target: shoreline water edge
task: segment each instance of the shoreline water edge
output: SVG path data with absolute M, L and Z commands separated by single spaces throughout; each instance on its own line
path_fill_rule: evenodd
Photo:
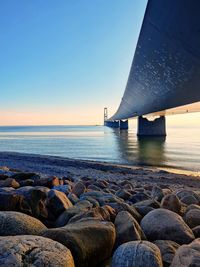
M 137 266 L 156 267 L 186 267 L 200 262 L 200 176 L 173 173 L 163 170 L 141 167 L 124 166 L 98 162 L 71 159 L 52 156 L 48 156 L 7 152 L 0 152 L 0 266 L 33 266 L 100 267 L 121 267 L 128 266 L 133 267 Z

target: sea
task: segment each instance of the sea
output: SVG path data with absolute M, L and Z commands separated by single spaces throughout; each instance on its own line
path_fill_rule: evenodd
M 165 169 L 188 171 L 193 173 L 200 174 L 200 127 L 168 127 L 166 138 L 162 137 L 146 138 L 137 138 L 136 131 L 136 127 L 129 127 L 129 130 L 118 131 L 120 130 L 96 125 L 98 126 L 0 126 L 0 151 L 10 151 L 26 153 L 50 155 L 78 159 L 97 161 L 136 166 L 144 166 L 157 167 Z

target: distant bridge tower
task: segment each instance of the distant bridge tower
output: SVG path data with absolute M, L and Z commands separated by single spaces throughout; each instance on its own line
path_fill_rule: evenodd
M 108 110 L 106 106 L 104 109 L 104 124 L 105 126 L 105 122 L 108 118 Z
M 128 120 L 123 121 L 121 120 L 113 121 L 115 120 L 111 121 L 113 120 L 108 120 L 108 110 L 106 106 L 104 109 L 104 126 L 107 126 L 113 128 L 119 128 L 121 130 L 127 130 L 128 128 Z

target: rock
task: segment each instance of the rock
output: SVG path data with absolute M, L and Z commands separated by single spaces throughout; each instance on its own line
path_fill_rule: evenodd
M 104 180 L 99 180 L 94 183 L 93 184 L 102 189 L 103 189 L 109 186 L 109 183 Z
M 83 212 L 87 212 L 89 209 L 90 208 L 86 208 L 74 206 L 72 207 L 71 207 L 66 210 L 62 213 L 61 214 L 57 219 L 55 223 L 55 227 L 61 227 L 66 225 L 67 223 L 68 225 L 69 220 L 75 216 Z
M 134 189 L 133 185 L 129 182 L 130 183 L 126 183 L 123 188 L 126 190 L 133 190 Z
M 36 187 L 29 191 L 29 193 L 30 195 L 27 194 L 27 200 L 28 200 L 31 207 L 32 213 L 34 217 L 41 219 L 47 219 L 49 216 L 49 212 L 47 209 L 47 200 L 48 192 L 50 191 L 49 188 L 43 187 Z
M 32 186 L 23 186 L 25 187 L 21 187 L 16 190 L 15 191 L 16 194 L 23 196 L 27 198 L 30 198 L 32 190 L 36 188 Z
M 111 206 L 107 205 L 105 205 L 101 207 L 103 208 L 103 209 L 109 212 L 110 216 L 110 219 L 113 223 L 116 217 L 116 213 L 115 208 L 114 210 Z
M 154 186 L 151 193 L 151 197 L 157 201 L 159 201 L 160 202 L 164 196 L 162 189 L 158 186 Z
M 64 193 L 56 190 L 51 189 L 48 193 L 48 209 L 50 209 L 55 216 L 56 217 L 60 215 L 63 211 L 73 206 L 69 199 L 68 199 Z
M 87 189 L 93 191 L 101 191 L 103 190 L 99 187 L 95 185 L 92 184 L 88 186 Z
M 182 189 L 184 190 L 179 190 L 176 194 L 181 201 L 182 202 L 188 205 L 193 204 L 198 204 L 200 203 L 200 199 L 199 195 L 194 192 L 195 191 L 188 190 Z
M 138 205 L 136 208 L 139 213 L 139 215 L 140 213 L 142 217 L 143 217 L 151 211 L 155 209 L 154 208 L 147 206 L 142 206 Z
M 162 199 L 161 204 L 161 208 L 163 208 L 173 211 L 173 212 L 180 213 L 181 209 L 181 203 L 179 199 L 176 195 L 172 194 L 169 194 L 167 195 Z
M 193 233 L 195 237 L 196 238 L 200 238 L 200 225 L 197 226 L 193 228 L 192 229 Z
M 97 266 L 98 267 L 111 267 L 111 263 L 112 259 L 111 257 L 110 259 L 108 259 Z
M 183 245 L 178 248 L 171 264 L 170 267 L 196 267 L 200 266 L 200 239 L 197 239 L 188 245 Z
M 25 234 L 34 235 L 39 235 L 42 231 L 47 229 L 39 220 L 28 215 L 19 212 L 9 211 L 0 211 L 0 236 L 19 235 L 27 235 Z
M 4 180 L 8 178 L 9 178 L 9 176 L 5 174 L 0 174 L 0 180 Z
M 50 188 L 52 188 L 56 186 L 59 186 L 60 185 L 60 181 L 58 177 L 54 176 L 53 177 L 49 177 L 49 181 L 48 179 L 46 186 Z
M 169 267 L 173 259 L 177 249 L 181 246 L 176 243 L 176 242 L 168 240 L 157 240 L 153 242 L 160 250 L 162 256 L 163 266 L 165 267 Z
M 152 243 L 151 243 L 147 241 L 130 241 L 132 242 L 125 243 L 118 247 L 113 256 L 112 263 L 111 267 L 143 267 L 141 266 L 148 267 L 163 267 L 160 251 L 158 247 Z
M 195 204 L 199 204 L 199 200 L 197 200 L 194 196 L 190 195 L 189 195 L 187 196 L 186 196 L 182 198 L 181 197 L 181 202 L 182 202 L 187 205 Z
M 103 192 L 102 196 L 98 198 L 95 199 L 99 202 L 100 207 L 101 206 L 105 205 L 109 205 L 109 203 L 115 202 L 117 203 L 122 202 L 122 199 L 118 198 L 118 197 L 111 193 L 105 193 Z
M 199 225 L 200 225 L 200 210 L 198 209 L 190 209 L 190 210 L 186 212 L 183 218 L 186 223 L 187 223 L 190 228 L 193 228 Z
M 16 194 L 15 191 L 17 190 L 11 191 L 1 191 L 0 194 L 0 210 L 3 211 L 20 211 L 24 210 L 23 207 L 23 205 L 24 197 Z
M 40 177 L 41 176 L 35 173 L 18 172 L 14 174 L 10 177 L 18 181 L 19 182 L 23 180 L 25 180 L 30 179 L 35 181 L 43 179 Z
M 20 187 L 20 185 L 15 179 L 11 178 L 8 178 L 2 181 L 0 181 L 0 187 L 10 187 L 15 188 L 15 189 Z
M 108 186 L 108 188 L 114 190 L 115 193 L 117 191 L 121 189 L 120 188 L 118 185 L 110 183 Z
M 195 204 L 192 204 L 188 206 L 187 207 L 185 211 L 185 213 L 186 213 L 191 210 L 193 209 L 197 209 L 200 210 L 200 206 Z
M 95 199 L 91 197 L 88 196 L 80 198 L 83 200 L 86 200 L 90 202 L 93 206 L 94 207 L 99 207 L 100 206 L 98 201 Z
M 69 193 L 67 197 L 68 197 L 68 198 L 71 202 L 74 206 L 79 200 L 79 198 L 74 194 L 73 193 Z
M 76 195 L 78 197 L 83 194 L 86 190 L 86 188 L 84 184 L 85 183 L 83 183 L 80 181 L 76 183 L 72 190 L 72 193 Z
M 16 192 L 16 190 L 14 188 L 10 187 L 1 187 L 0 189 L 0 193 L 7 193 L 12 192 Z
M 126 190 L 125 189 L 121 189 L 116 192 L 116 196 L 125 200 L 127 200 L 131 198 L 131 194 Z
M 20 187 L 29 186 L 33 186 L 34 184 L 34 180 L 30 179 L 25 180 L 19 181 Z
M 45 187 L 38 186 L 34 187 L 30 186 L 24 186 L 26 187 L 22 187 L 14 191 L 17 193 L 17 194 L 24 197 L 26 202 L 29 206 L 31 210 L 31 212 L 30 214 L 37 218 L 38 218 L 43 221 L 43 220 L 48 218 L 50 215 L 52 213 L 47 210 L 47 199 L 48 193 L 50 190 L 49 188 Z
M 110 257 L 115 241 L 115 229 L 113 224 L 109 222 L 103 222 L 91 220 L 86 220 L 88 221 L 69 224 L 66 227 L 51 229 L 44 231 L 43 236 L 50 238 L 59 242 L 69 248 L 73 256 L 75 263 L 76 267 L 91 267 L 95 266 L 106 259 Z
M 60 184 L 59 178 L 55 176 L 51 177 L 45 178 L 43 178 L 35 180 L 34 181 L 34 185 L 37 186 L 41 186 L 45 187 L 52 188 L 55 186 L 59 186 Z
M 121 211 L 128 211 L 138 222 L 140 221 L 142 217 L 141 216 L 134 206 L 129 205 L 126 203 L 120 202 L 122 203 L 110 203 L 109 206 L 110 206 L 116 210 L 116 213 L 119 213 Z
M 117 214 L 114 224 L 115 224 L 116 232 L 116 247 L 117 247 L 122 244 L 127 242 L 137 240 L 146 239 L 146 238 L 140 226 L 137 222 L 131 215 L 131 214 L 126 211 L 122 211 Z
M 130 201 L 134 204 L 141 201 L 150 199 L 150 196 L 145 193 L 141 192 L 142 193 L 137 193 L 133 195 L 130 199 Z
M 162 188 L 162 191 L 164 195 L 165 196 L 170 194 L 173 193 L 171 189 L 167 188 Z
M 141 222 L 141 227 L 145 234 L 148 240 L 152 241 L 157 240 L 171 240 L 176 242 L 179 244 L 183 244 L 190 243 L 194 238 L 193 232 L 192 231 L 189 227 L 184 221 L 181 216 L 169 210 L 160 208 L 161 209 L 157 209 L 150 212 L 145 216 L 144 217 Z
M 76 215 L 71 218 L 70 219 L 68 223 L 72 223 L 82 220 L 84 218 L 92 218 L 100 220 L 110 221 L 110 215 L 108 211 L 103 209 L 102 207 L 95 207 L 97 208 L 93 208 L 87 211 L 84 211 Z
M 70 187 L 67 185 L 60 185 L 56 186 L 52 186 L 54 187 L 52 189 L 65 193 L 66 195 L 69 194 L 70 190 Z
M 85 209 L 90 209 L 94 206 L 93 205 L 90 201 L 86 200 L 82 200 L 78 201 L 75 205 L 77 207 Z
M 12 236 L 0 237 L 0 266 L 12 267 L 16 266 L 27 266 L 38 267 L 42 266 L 57 267 L 75 267 L 73 259 L 70 250 L 61 244 L 50 239 L 42 237 L 29 235 L 23 235 L 21 236 Z
M 86 192 L 80 196 L 80 200 L 86 197 L 91 197 L 97 200 L 105 195 L 108 195 L 103 192 L 92 190 L 94 191 L 90 191 Z
M 151 199 L 147 199 L 149 200 L 144 200 L 136 203 L 133 205 L 137 208 L 142 206 L 143 207 L 149 207 L 156 208 L 154 209 L 160 208 L 160 203 L 158 201 Z

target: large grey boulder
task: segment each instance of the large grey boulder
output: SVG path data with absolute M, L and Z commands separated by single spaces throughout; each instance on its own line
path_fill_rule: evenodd
M 127 242 L 137 240 L 146 239 L 144 234 L 140 226 L 130 213 L 126 211 L 122 211 L 117 214 L 114 224 L 115 224 L 116 232 L 116 247 L 117 247 L 122 244 Z
M 9 211 L 0 211 L 0 236 L 19 235 L 27 235 L 25 234 L 34 235 L 38 235 L 43 231 L 47 229 L 45 225 L 37 219 L 25 214 L 19 212 Z
M 115 252 L 113 256 L 112 263 L 111 267 L 163 267 L 160 251 L 158 247 L 152 243 L 151 243 L 147 241 L 132 241 L 121 245 L 118 248 Z
M 199 267 L 200 265 L 200 239 L 195 239 L 191 244 L 187 245 L 183 245 L 178 248 L 171 264 L 170 267 Z
M 157 245 L 160 250 L 162 258 L 163 264 L 164 267 L 169 267 L 173 259 L 177 249 L 181 246 L 176 243 L 176 242 L 168 240 L 157 240 L 153 242 L 156 246 Z
M 141 222 L 141 227 L 145 234 L 148 240 L 152 241 L 157 240 L 171 240 L 176 242 L 179 244 L 185 244 L 189 243 L 194 240 L 194 235 L 192 231 L 189 227 L 184 221 L 181 216 L 169 210 L 160 208 L 161 209 L 157 209 L 150 212 L 145 216 L 144 217 Z
M 73 259 L 70 250 L 61 244 L 50 239 L 42 237 L 37 236 L 25 235 L 20 236 L 14 236 L 0 237 L 0 266 L 11 267 L 21 267 L 25 266 L 38 267 L 44 266 L 53 267 L 75 267 Z
M 85 220 L 87 221 L 78 222 L 71 224 L 66 225 L 65 227 L 59 228 L 51 229 L 44 231 L 43 236 L 50 238 L 61 243 L 69 248 L 74 258 L 75 264 L 78 267 L 94 267 L 98 264 L 111 256 L 112 251 L 115 241 L 116 236 L 115 232 L 115 228 L 113 224 L 109 222 L 100 221 L 94 220 Z

